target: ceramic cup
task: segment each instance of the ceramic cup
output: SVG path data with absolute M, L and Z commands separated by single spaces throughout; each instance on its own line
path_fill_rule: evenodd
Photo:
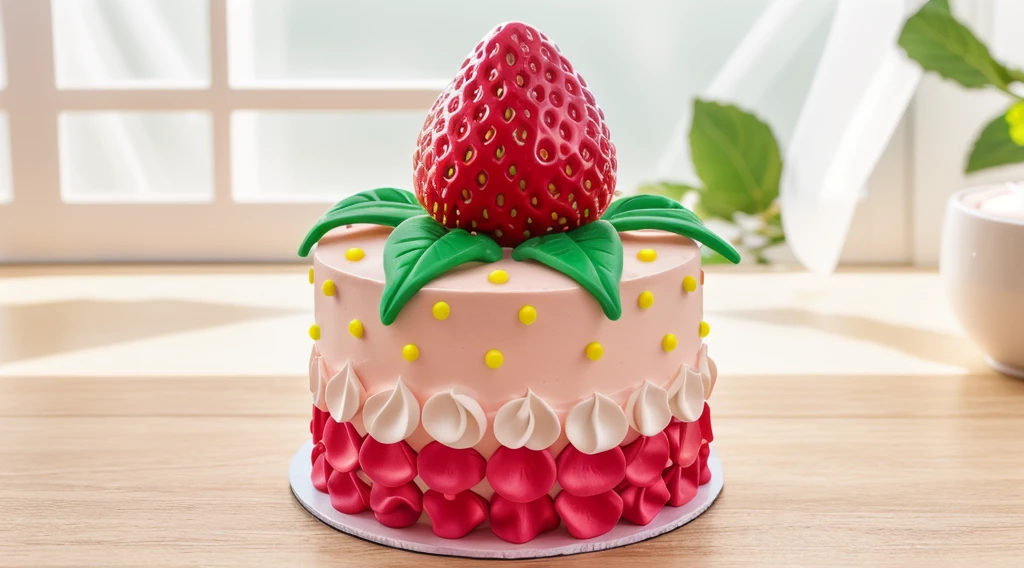
M 1013 194 L 1007 185 L 967 188 L 952 196 L 947 204 L 941 248 L 940 267 L 945 290 L 954 312 L 966 334 L 983 352 L 989 365 L 999 372 L 1024 378 L 1024 211 L 1004 210 L 986 204 L 1005 203 Z

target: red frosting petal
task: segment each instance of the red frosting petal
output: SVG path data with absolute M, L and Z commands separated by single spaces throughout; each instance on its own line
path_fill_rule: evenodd
M 630 484 L 643 487 L 648 486 L 661 479 L 662 474 L 669 459 L 670 443 L 664 432 L 660 432 L 652 437 L 642 436 L 623 448 L 626 463 L 625 478 Z
M 646 487 L 641 487 L 630 485 L 619 493 L 623 503 L 622 512 L 622 517 L 635 524 L 648 525 L 670 500 L 670 492 L 663 480 L 659 477 L 656 482 Z
M 708 445 L 704 444 L 700 448 L 698 459 L 700 469 L 699 480 L 700 485 L 703 485 L 707 483 L 711 480 L 711 472 L 707 465 L 710 449 Z
M 470 489 L 484 478 L 486 467 L 486 460 L 475 450 L 471 448 L 461 449 L 454 449 L 435 441 L 430 443 L 420 450 L 417 460 L 417 467 L 420 476 L 429 487 L 443 494 L 454 495 Z
M 687 466 L 695 461 L 700 448 L 702 436 L 698 422 L 686 423 L 673 419 L 665 431 L 670 445 L 670 458 L 676 465 Z
M 318 444 L 314 449 L 314 455 L 311 476 L 311 480 L 314 487 L 318 490 L 324 493 L 328 493 L 328 480 L 333 470 L 328 462 L 326 458 L 326 454 L 322 452 L 316 455 L 317 449 L 323 446 Z
M 329 478 L 327 487 L 332 507 L 338 511 L 347 514 L 355 514 L 370 508 L 370 486 L 360 479 L 355 472 L 348 472 L 334 471 Z
M 363 442 L 358 454 L 360 467 L 373 482 L 375 486 L 379 484 L 386 487 L 398 487 L 411 481 L 417 476 L 416 461 L 416 454 L 404 440 L 394 444 L 384 444 L 377 441 L 368 435 Z
M 324 444 L 321 442 L 317 442 L 313 447 L 311 451 L 311 464 L 315 464 L 318 457 L 324 454 L 326 451 Z
M 433 531 L 439 537 L 451 539 L 455 539 L 463 537 L 487 519 L 488 503 L 483 497 L 471 491 L 464 491 L 448 498 L 448 496 L 433 490 L 427 490 L 423 497 L 423 506 L 430 517 Z
M 668 504 L 674 507 L 678 507 L 687 503 L 694 498 L 697 492 L 699 483 L 700 464 L 696 459 L 691 465 L 687 466 L 674 465 L 666 470 L 663 479 L 669 492 L 670 496 Z
M 324 428 L 322 442 L 326 448 L 327 458 L 333 469 L 344 472 L 354 471 L 359 466 L 359 450 L 363 439 L 349 422 L 339 423 L 331 419 Z
M 312 416 L 310 424 L 310 430 L 314 444 L 315 444 L 321 441 L 326 423 L 331 420 L 329 413 L 318 409 L 314 404 L 312 407 Z
M 555 461 L 548 450 L 535 451 L 526 448 L 512 449 L 502 446 L 495 452 L 487 463 L 486 474 L 488 480 L 495 491 L 507 499 L 520 503 L 525 503 L 533 501 L 548 493 L 556 479 L 557 473 Z
M 404 528 L 416 523 L 422 513 L 422 495 L 416 484 L 411 481 L 403 485 L 396 487 L 386 487 L 375 483 L 371 488 L 370 495 L 370 505 L 377 520 L 383 525 L 394 528 Z
M 552 530 L 558 526 L 560 521 L 550 496 L 546 495 L 527 503 L 516 503 L 496 493 L 492 497 L 490 503 L 490 527 L 493 533 L 501 539 L 514 544 L 521 544 L 531 540 L 540 534 Z
M 622 449 L 617 447 L 607 451 L 589 455 L 580 451 L 570 444 L 559 455 L 557 459 L 557 479 L 563 490 L 578 496 L 590 496 L 613 489 L 624 479 L 626 467 L 626 462 Z
M 615 491 L 609 491 L 596 495 L 585 497 L 576 496 L 564 491 L 558 494 L 555 500 L 555 508 L 572 536 L 581 539 L 592 538 L 606 533 L 612 529 L 621 517 L 623 509 L 623 501 Z
M 714 438 L 711 423 L 711 414 L 710 407 L 706 401 L 703 410 L 698 422 L 704 441 L 711 443 Z

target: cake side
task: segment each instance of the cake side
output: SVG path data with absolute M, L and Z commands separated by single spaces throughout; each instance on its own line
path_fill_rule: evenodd
M 309 384 L 313 396 L 314 482 L 342 513 L 369 509 L 388 527 L 428 522 L 439 536 L 457 538 L 480 526 L 508 541 L 524 542 L 563 523 L 580 539 L 602 534 L 621 519 L 645 525 L 663 507 L 684 505 L 709 478 L 706 444 L 713 438 L 706 400 L 712 389 L 716 371 L 701 340 L 708 329 L 702 318 L 702 279 L 699 250 L 691 240 L 663 232 L 623 233 L 622 318 L 610 321 L 578 283 L 538 265 L 506 258 L 487 265 L 470 265 L 437 279 L 418 292 L 391 326 L 381 324 L 376 311 L 384 284 L 379 254 L 391 229 L 359 226 L 336 229 L 319 243 L 311 274 L 317 324 Z M 594 343 L 601 345 L 600 357 L 593 352 Z M 501 352 L 500 364 L 488 356 Z M 503 270 L 508 279 L 491 275 Z
M 367 397 L 394 388 L 399 377 L 421 407 L 434 395 L 453 389 L 479 404 L 489 427 L 500 407 L 532 392 L 552 408 L 563 425 L 571 408 L 598 392 L 624 408 L 629 398 L 646 380 L 667 392 L 684 364 L 698 369 L 702 318 L 699 251 L 690 240 L 666 233 L 626 234 L 623 238 L 625 269 L 620 289 L 625 300 L 621 320 L 611 322 L 576 282 L 533 263 L 504 259 L 493 264 L 473 266 L 444 276 L 417 293 L 392 326 L 383 326 L 375 313 L 383 288 L 379 256 L 388 228 L 357 227 L 337 230 L 322 242 L 314 256 L 314 281 L 318 353 L 323 359 L 328 381 L 350 362 Z M 475 447 L 486 457 L 499 445 L 490 426 Z M 416 450 L 431 440 L 421 424 L 408 440 Z M 505 271 L 509 280 L 497 285 L 487 278 L 495 271 Z M 641 250 L 655 251 L 656 258 L 648 262 L 636 258 Z M 354 248 L 363 252 L 358 260 L 349 260 L 345 255 Z M 557 452 L 566 442 L 564 430 L 552 449 Z M 591 360 L 597 344 L 602 352 L 598 360 Z M 416 349 L 416 358 L 409 361 L 410 349 Z M 320 408 L 327 411 L 327 400 L 320 401 Z

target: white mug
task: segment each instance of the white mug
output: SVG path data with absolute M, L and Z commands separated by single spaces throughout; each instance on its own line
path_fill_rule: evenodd
M 986 210 L 984 203 L 997 198 L 1002 202 L 1013 196 L 1009 186 L 985 186 L 963 190 L 950 197 L 947 206 L 941 246 L 940 269 L 947 296 L 964 331 L 986 356 L 987 363 L 996 370 L 1005 374 L 1024 378 L 1024 209 L 1017 211 Z

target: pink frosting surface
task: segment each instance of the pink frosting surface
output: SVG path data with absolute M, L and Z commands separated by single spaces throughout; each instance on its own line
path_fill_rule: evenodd
M 351 360 L 368 396 L 394 387 L 399 376 L 422 406 L 432 394 L 452 388 L 477 400 L 488 416 L 488 430 L 477 447 L 486 458 L 498 445 L 490 426 L 499 407 L 532 391 L 553 407 L 563 425 L 571 407 L 598 392 L 624 406 L 630 394 L 647 380 L 667 390 L 683 363 L 696 367 L 700 345 L 699 324 L 702 319 L 702 285 L 693 292 L 683 291 L 682 280 L 689 275 L 700 283 L 700 253 L 694 241 L 669 233 L 650 231 L 623 233 L 624 267 L 620 288 L 624 313 L 618 321 L 608 320 L 593 297 L 569 278 L 537 263 L 513 261 L 507 248 L 502 261 L 464 266 L 431 282 L 411 299 L 391 327 L 381 324 L 378 311 L 384 283 L 383 248 L 390 229 L 365 225 L 336 229 L 320 241 L 314 253 L 315 318 L 321 333 L 318 347 L 332 373 Z M 493 370 L 483 362 L 486 352 L 495 349 L 503 353 L 503 366 Z M 430 441 L 421 424 L 408 441 L 416 451 Z M 538 319 L 530 326 L 519 321 L 518 312 L 525 305 L 534 306 Z M 597 362 L 586 358 L 585 347 L 598 341 L 605 351 Z M 431 307 L 441 300 L 451 307 L 447 320 L 434 318 Z M 500 269 L 509 273 L 508 283 L 498 285 L 488 281 L 489 272 Z M 414 343 L 421 354 L 413 363 L 402 358 L 402 347 Z M 654 294 L 654 304 L 646 310 L 639 307 L 638 298 L 644 290 Z M 359 318 L 365 331 L 361 339 L 348 332 L 349 321 Z M 669 333 L 676 335 L 678 346 L 668 353 L 662 347 L 662 338 Z M 642 249 L 655 249 L 658 257 L 652 262 L 639 261 L 636 254 Z M 347 261 L 345 253 L 350 248 L 363 248 L 366 257 L 358 261 Z M 330 278 L 337 285 L 332 297 L 322 294 L 322 283 Z M 565 430 L 551 451 L 556 454 L 565 445 Z M 359 416 L 352 422 L 362 431 Z

